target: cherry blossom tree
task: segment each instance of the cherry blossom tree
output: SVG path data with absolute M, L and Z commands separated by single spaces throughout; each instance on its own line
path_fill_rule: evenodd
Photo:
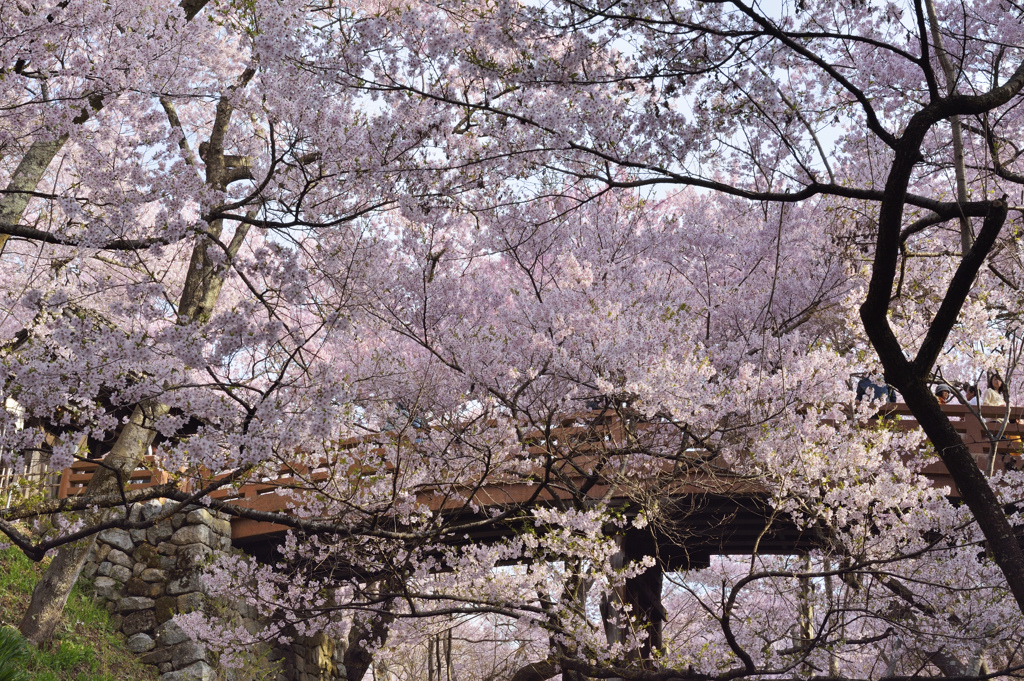
M 207 505 L 240 518 L 289 528 L 272 557 L 223 557 L 208 574 L 212 593 L 247 598 L 268 624 L 258 633 L 195 613 L 181 619 L 193 634 L 229 652 L 240 643 L 318 634 L 344 641 L 347 678 L 362 679 L 379 648 L 410 649 L 417 631 L 492 638 L 491 667 L 518 678 L 730 679 L 759 676 L 910 677 L 929 666 L 952 678 L 1018 670 L 1024 560 L 1014 529 L 1020 474 L 983 473 L 931 393 L 930 380 L 974 380 L 978 370 L 1014 367 L 1021 270 L 1014 224 L 1021 67 L 1019 10 L 996 2 L 883 4 L 690 2 L 282 3 L 42 3 L 4 7 L 2 166 L 4 390 L 22 412 L 3 414 L 6 457 L 46 447 L 55 468 L 87 456 L 104 462 L 84 497 L 20 505 L 0 512 L 0 530 L 31 557 L 57 552 L 21 627 L 35 643 L 47 639 L 97 531 L 163 520 L 131 520 L 128 504 L 155 497 Z M 850 374 L 878 370 L 900 391 L 935 450 L 854 402 Z M 282 474 L 291 471 L 275 511 L 210 498 L 215 490 Z M 731 496 L 759 503 L 760 533 L 749 545 L 728 538 L 741 508 L 714 515 L 682 502 Z M 123 483 L 151 449 L 173 483 L 125 493 Z M 967 503 L 956 507 L 920 473 L 938 455 Z M 466 656 L 445 667 L 483 670 Z M 799 538 L 772 548 L 773 532 Z
M 977 278 L 991 252 L 1009 248 L 999 239 L 1010 210 L 1006 198 L 1021 177 L 1011 168 L 1024 68 L 1014 45 L 1022 27 L 1009 5 L 919 2 L 908 6 L 860 3 L 839 9 L 829 3 L 786 3 L 771 9 L 738 1 L 719 3 L 551 3 L 538 8 L 506 3 L 472 13 L 422 7 L 395 13 L 406 49 L 382 52 L 371 74 L 350 68 L 327 41 L 314 62 L 348 78 L 371 79 L 369 87 L 446 110 L 456 124 L 443 130 L 478 141 L 469 162 L 486 185 L 529 172 L 566 178 L 587 193 L 649 186 L 694 187 L 783 207 L 810 200 L 861 221 L 857 228 L 870 240 L 870 281 L 860 310 L 865 335 L 882 363 L 887 381 L 900 391 L 952 473 L 1019 605 L 1024 606 L 1024 556 L 994 492 L 927 387 L 940 354 L 950 351 L 950 335 L 967 300 L 989 282 Z M 901 304 L 907 264 L 917 243 L 938 245 L 949 254 L 926 296 L 912 296 L 916 310 L 909 318 L 892 317 Z M 945 225 L 955 220 L 957 241 L 943 242 Z M 507 193 L 527 199 L 520 187 L 506 185 Z M 994 288 L 1014 287 L 1005 275 Z
M 5 324 L 14 337 L 6 348 L 10 371 L 7 391 L 31 423 L 43 423 L 52 449 L 51 463 L 60 470 L 87 445 L 104 463 L 87 490 L 91 496 L 116 495 L 156 439 L 174 437 L 185 423 L 226 434 L 216 419 L 240 417 L 241 437 L 251 429 L 265 399 L 287 384 L 286 375 L 309 345 L 336 326 L 346 306 L 343 302 L 315 318 L 291 319 L 274 311 L 290 296 L 312 294 L 302 271 L 286 265 L 293 254 L 266 234 L 307 228 L 301 200 L 317 202 L 316 224 L 341 225 L 394 199 L 373 190 L 325 199 L 314 189 L 334 173 L 329 158 L 303 150 L 302 121 L 278 122 L 273 103 L 259 93 L 251 46 L 243 30 L 253 19 L 228 8 L 199 22 L 187 22 L 202 6 L 144 8 L 95 5 L 85 17 L 63 6 L 9 9 L 9 60 L 16 68 L 8 83 L 11 106 L 9 146 L 24 148 L 5 191 L 5 245 L 12 276 Z M 61 550 L 38 589 L 21 628 L 36 643 L 48 638 L 92 543 L 84 540 Z M 90 538 L 108 519 L 105 510 L 82 519 L 88 529 L 68 528 L 58 544 L 33 544 L 18 527 L 5 527 L 13 541 L 35 557 L 72 539 Z M 229 272 L 243 273 L 228 296 L 234 333 L 220 324 L 209 326 Z M 320 244 L 358 267 L 358 235 L 347 232 Z M 230 398 L 231 387 L 266 378 L 267 362 L 278 372 L 256 400 Z M 39 447 L 36 431 L 12 435 L 11 452 Z M 320 285 L 345 289 L 344 272 L 325 274 Z M 317 113 L 339 124 L 347 108 L 321 107 Z M 276 350 L 245 359 L 246 353 L 265 343 Z M 359 148 L 374 144 L 349 132 L 348 139 Z M 211 454 L 223 448 L 217 438 L 192 442 L 206 442 Z M 212 350 L 220 375 L 201 357 Z M 279 192 L 302 196 L 299 202 L 281 202 Z M 330 401 L 332 388 L 322 382 L 319 398 Z M 348 162 L 352 146 L 334 148 Z M 230 271 L 238 257 L 250 263 Z M 243 290 L 256 297 L 244 301 L 237 295 Z M 168 396 L 183 387 L 180 402 Z M 222 469 L 215 456 L 206 463 Z

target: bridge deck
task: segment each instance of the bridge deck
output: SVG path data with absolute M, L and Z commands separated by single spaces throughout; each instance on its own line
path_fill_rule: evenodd
M 684 540 L 665 544 L 665 551 L 679 553 L 677 557 L 666 556 L 671 563 L 690 565 L 713 553 L 747 553 L 755 549 L 764 553 L 787 553 L 811 545 L 815 539 L 784 519 L 773 517 L 762 488 L 753 481 L 736 476 L 724 467 L 704 463 L 679 476 L 666 469 L 666 478 L 673 480 L 669 491 L 678 521 L 672 532 Z M 538 504 L 559 504 L 581 493 L 564 484 L 545 487 L 538 495 L 536 484 L 524 480 L 464 490 L 462 497 L 423 491 L 419 499 L 435 511 L 447 511 L 462 518 L 480 517 L 480 509 L 522 504 L 535 496 Z M 249 481 L 215 491 L 211 497 L 261 511 L 287 511 L 291 500 L 278 491 L 303 487 L 326 480 L 332 474 L 326 461 L 317 468 L 285 464 L 276 477 Z M 585 415 L 586 424 L 581 426 L 581 415 L 564 421 L 561 427 L 549 433 L 550 443 L 536 434 L 529 449 L 534 455 L 572 441 L 572 466 L 587 467 L 587 457 L 595 459 L 620 440 L 616 420 L 595 412 Z M 945 405 L 944 409 L 982 469 L 987 468 L 991 443 L 979 420 L 964 405 Z M 1024 429 L 1024 409 L 1013 408 L 1002 439 L 997 444 L 996 471 L 1018 460 Z M 272 540 L 285 530 L 281 525 L 236 517 L 232 522 L 233 540 L 240 544 Z M 81 460 L 63 472 L 58 492 L 62 498 L 83 493 L 99 463 Z M 168 482 L 170 474 L 156 469 L 152 456 L 133 474 L 129 488 L 138 489 Z M 904 404 L 886 405 L 881 414 L 907 431 L 920 427 Z M 960 496 L 945 466 L 937 459 L 922 471 L 938 486 L 949 486 L 953 498 Z M 608 481 L 591 486 L 584 494 L 589 498 L 627 502 L 628 494 L 617 494 Z M 981 414 L 996 432 L 1007 411 L 1003 408 L 981 407 Z M 482 531 L 496 537 L 515 530 L 492 528 Z M 703 452 L 692 451 L 696 462 Z

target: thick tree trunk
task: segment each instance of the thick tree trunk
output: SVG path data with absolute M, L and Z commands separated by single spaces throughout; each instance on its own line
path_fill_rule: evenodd
M 1024 554 L 999 501 L 974 457 L 941 409 L 924 380 L 914 380 L 899 387 L 902 394 L 955 481 L 963 501 L 967 504 L 984 535 L 991 555 L 1007 579 L 1007 584 L 1020 609 L 1024 613 Z
M 36 191 L 38 184 L 50 163 L 63 147 L 68 137 L 64 135 L 55 140 L 34 142 L 25 154 L 8 183 L 5 194 L 0 197 L 0 224 L 14 225 L 19 223 L 31 198 L 31 193 Z M 9 236 L 5 234 L 0 234 L 0 252 L 5 246 Z
M 343 657 L 347 681 L 362 681 L 363 677 L 373 662 L 373 655 L 370 651 L 370 647 L 376 648 L 387 641 L 391 624 L 395 618 L 390 612 L 393 602 L 389 601 L 385 607 L 385 613 L 373 615 L 369 622 L 355 622 L 349 633 L 348 642 Z M 434 658 L 428 654 L 432 666 Z
M 33 592 L 29 607 L 20 625 L 21 631 L 29 641 L 38 646 L 50 639 L 59 621 L 71 589 L 77 580 L 85 560 L 95 541 L 94 537 L 61 547 Z M 154 422 L 169 412 L 168 406 L 154 400 L 136 406 L 130 420 L 121 431 L 114 446 L 94 475 L 86 491 L 86 495 L 106 495 L 121 492 L 146 455 L 155 435 Z M 213 262 L 207 252 L 221 232 L 223 221 L 215 219 L 210 226 L 210 237 L 200 237 L 195 244 L 179 304 L 178 324 L 202 324 L 209 320 L 224 283 L 227 265 Z M 216 142 L 208 152 L 207 183 L 223 189 L 227 184 L 222 141 L 232 113 L 227 97 L 223 97 L 218 109 L 211 138 Z M 227 250 L 227 261 L 237 253 L 247 233 L 247 226 L 239 225 Z M 104 511 L 88 516 L 87 523 L 92 524 L 105 520 L 109 512 Z M 251 72 L 247 72 L 244 82 L 251 78 Z
M 601 609 L 607 639 L 610 644 L 625 642 L 627 633 L 624 623 L 616 621 L 617 605 L 630 606 L 634 631 L 647 634 L 639 648 L 631 658 L 647 669 L 655 669 L 654 657 L 664 649 L 663 627 L 668 615 L 662 603 L 663 571 L 660 564 L 656 563 L 638 576 L 626 580 L 624 587 L 604 598 Z M 621 548 L 612 558 L 612 566 L 617 569 L 650 556 L 657 557 L 657 545 L 654 537 L 648 532 L 631 532 L 619 539 Z
M 547 661 L 540 661 L 528 664 L 521 668 L 512 676 L 510 681 L 545 681 L 555 676 L 558 669 L 556 665 Z
M 970 251 L 963 257 L 914 359 L 910 361 L 889 324 L 888 315 L 900 249 L 900 234 L 908 182 L 918 161 L 923 138 L 930 126 L 926 117 L 915 116 L 897 148 L 885 189 L 885 197 L 879 209 L 879 226 L 872 276 L 866 298 L 860 310 L 865 330 L 884 367 L 886 380 L 900 392 L 948 469 L 986 539 L 992 556 L 1003 573 L 1019 609 L 1024 613 L 1024 553 L 986 477 L 930 391 L 927 382 L 937 359 L 972 287 L 978 272 L 992 248 L 1007 216 L 1006 200 L 989 201 L 983 225 Z
M 33 592 L 30 603 L 19 627 L 26 639 L 37 646 L 49 640 L 59 622 L 69 594 L 76 581 L 88 554 L 95 543 L 95 535 L 89 538 L 61 548 Z M 124 486 L 152 443 L 155 433 L 152 427 L 154 421 L 168 412 L 168 407 L 160 404 L 145 404 L 137 406 L 110 453 L 106 456 L 87 487 L 86 495 L 105 495 L 118 493 Z M 94 524 L 103 520 L 110 511 L 102 511 L 88 516 L 87 523 Z

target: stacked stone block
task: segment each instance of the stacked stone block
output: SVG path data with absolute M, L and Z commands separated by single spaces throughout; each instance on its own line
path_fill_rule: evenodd
M 343 661 L 343 648 L 332 639 L 321 633 L 311 637 L 296 637 L 286 649 L 276 651 L 284 661 L 283 669 L 289 670 L 283 677 L 288 681 L 346 681 L 347 677 Z
M 201 575 L 205 564 L 218 555 L 231 551 L 231 528 L 226 516 L 194 506 L 145 530 L 110 529 L 101 533 L 83 571 L 84 577 L 93 579 L 95 594 L 114 615 L 113 621 L 126 637 L 128 649 L 161 671 L 161 681 L 250 681 L 229 669 L 218 679 L 211 656 L 203 645 L 190 639 L 172 620 L 175 614 L 205 610 L 221 617 L 234 618 L 253 633 L 263 626 L 247 603 L 217 603 L 216 608 L 207 600 Z M 276 662 L 278 670 L 277 681 L 340 681 L 346 679 L 342 648 L 325 635 L 306 638 L 298 637 L 291 643 L 266 652 L 267 662 Z M 133 506 L 130 515 L 131 520 L 152 519 L 164 510 L 162 501 L 152 501 Z
M 172 620 L 173 614 L 191 612 L 208 607 L 200 572 L 211 555 L 230 550 L 230 525 L 226 518 L 202 508 L 194 508 L 144 530 L 111 529 L 100 533 L 83 575 L 94 579 L 95 593 L 114 615 L 114 622 L 126 636 L 128 649 L 142 656 L 142 661 L 155 665 L 162 674 L 161 681 L 213 681 L 215 676 L 208 653 L 202 645 L 192 641 Z M 163 510 L 162 502 L 152 501 L 132 507 L 132 520 L 153 518 Z

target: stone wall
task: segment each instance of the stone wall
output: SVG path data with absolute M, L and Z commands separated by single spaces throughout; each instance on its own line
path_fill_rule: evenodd
M 201 577 L 202 566 L 216 552 L 230 550 L 230 524 L 226 519 L 201 508 L 196 508 L 144 530 L 107 530 L 101 533 L 82 575 L 92 579 L 96 595 L 114 615 L 113 621 L 126 636 L 128 649 L 140 655 L 143 661 L 155 665 L 162 674 L 161 681 L 212 681 L 215 677 L 206 648 L 192 640 L 171 620 L 174 614 L 200 610 L 208 605 Z M 159 500 L 133 506 L 132 520 L 152 518 L 163 509 Z
M 231 551 L 231 527 L 225 516 L 197 506 L 145 530 L 112 529 L 101 532 L 83 570 L 83 577 L 92 579 L 96 596 L 113 615 L 113 622 L 127 637 L 127 648 L 161 671 L 161 681 L 235 681 L 237 674 L 225 673 L 219 680 L 211 656 L 202 644 L 192 641 L 172 620 L 174 614 L 202 610 L 237 619 L 252 632 L 262 627 L 245 603 L 211 603 L 206 595 L 201 575 L 204 566 L 215 554 Z M 341 681 L 346 679 L 341 650 L 329 637 L 321 636 L 300 639 L 266 653 L 267 662 L 277 662 L 277 681 Z M 153 518 L 163 510 L 162 501 L 150 501 L 131 508 L 132 520 Z
M 282 678 L 288 681 L 347 681 L 343 661 L 343 648 L 322 633 L 312 637 L 298 637 L 284 650 L 273 651 L 280 655 L 283 662 L 282 668 L 291 671 L 282 674 Z

